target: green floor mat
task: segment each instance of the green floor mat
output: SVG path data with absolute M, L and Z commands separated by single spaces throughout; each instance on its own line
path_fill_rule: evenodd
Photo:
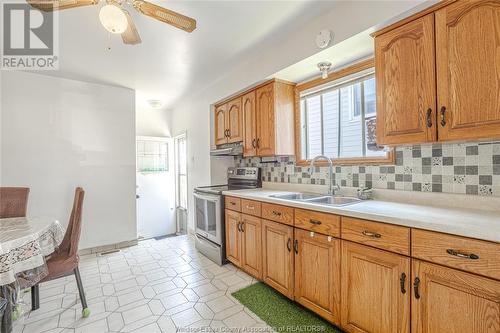
M 312 332 L 341 333 L 342 331 L 321 318 L 312 312 L 287 298 L 270 287 L 260 282 L 232 293 L 232 296 L 258 316 L 277 332 Z

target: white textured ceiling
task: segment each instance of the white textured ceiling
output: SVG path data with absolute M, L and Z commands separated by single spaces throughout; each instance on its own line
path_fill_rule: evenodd
M 142 106 L 147 99 L 161 99 L 164 103 L 164 108 L 171 108 L 180 100 L 188 96 L 194 90 L 201 89 L 224 74 L 225 69 L 244 60 L 248 50 L 258 48 L 260 43 L 267 43 L 273 39 L 278 39 L 323 12 L 334 7 L 334 1 L 153 1 L 160 5 L 197 19 L 197 29 L 190 34 L 142 15 L 129 7 L 142 39 L 142 44 L 135 46 L 123 45 L 119 35 L 109 35 L 99 22 L 98 13 L 101 5 L 61 11 L 59 15 L 60 55 L 60 71 L 48 74 L 95 82 L 105 83 L 136 89 L 138 98 L 138 105 Z
M 367 58 L 373 55 L 374 46 L 373 39 L 370 35 L 373 29 L 369 29 L 321 51 L 274 74 L 273 76 L 281 79 L 296 82 L 300 82 L 313 77 L 318 77 L 320 74 L 317 63 L 327 61 L 332 63 L 331 71 L 336 71 L 341 68 L 351 64 L 361 59 Z

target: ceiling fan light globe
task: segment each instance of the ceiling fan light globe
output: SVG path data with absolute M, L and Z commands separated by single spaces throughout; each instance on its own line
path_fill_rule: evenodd
M 117 34 L 121 34 L 126 31 L 128 24 L 127 16 L 125 14 L 122 9 L 115 5 L 111 4 L 108 4 L 103 6 L 100 10 L 99 17 L 101 23 L 105 29 L 111 33 Z

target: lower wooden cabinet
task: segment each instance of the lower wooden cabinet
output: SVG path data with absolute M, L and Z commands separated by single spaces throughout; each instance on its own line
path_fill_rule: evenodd
M 225 228 L 226 250 L 226 255 L 227 259 L 240 268 L 241 262 L 241 244 L 240 235 L 241 217 L 241 213 L 226 209 L 225 212 Z
M 438 333 L 442 332 L 453 333 L 500 333 L 500 282 L 468 273 L 413 259 L 412 264 L 413 275 L 412 282 L 414 284 L 412 302 L 412 333 Z
M 293 289 L 294 285 L 293 280 L 294 276 L 293 227 L 279 223 L 266 220 L 262 220 L 262 243 L 263 281 L 289 298 L 293 298 Z
M 261 228 L 261 219 L 257 217 L 244 214 L 242 214 L 241 223 L 241 231 L 240 235 L 241 239 L 241 268 L 251 275 L 260 280 L 262 276 L 262 256 L 261 235 L 262 237 Z
M 295 240 L 294 244 L 295 258 L 295 271 L 294 296 L 296 301 L 306 307 L 333 323 L 340 325 L 340 240 L 332 237 L 310 232 L 305 230 L 295 229 Z
M 390 333 L 410 333 L 410 259 L 404 256 L 387 252 L 347 241 L 342 241 L 341 304 L 341 317 L 342 327 L 349 332 Z

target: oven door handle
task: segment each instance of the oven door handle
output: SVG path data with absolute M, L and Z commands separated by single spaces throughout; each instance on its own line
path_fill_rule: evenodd
M 193 193 L 194 197 L 199 199 L 214 202 L 219 202 L 220 200 L 220 196 L 218 195 L 204 195 L 197 193 Z

